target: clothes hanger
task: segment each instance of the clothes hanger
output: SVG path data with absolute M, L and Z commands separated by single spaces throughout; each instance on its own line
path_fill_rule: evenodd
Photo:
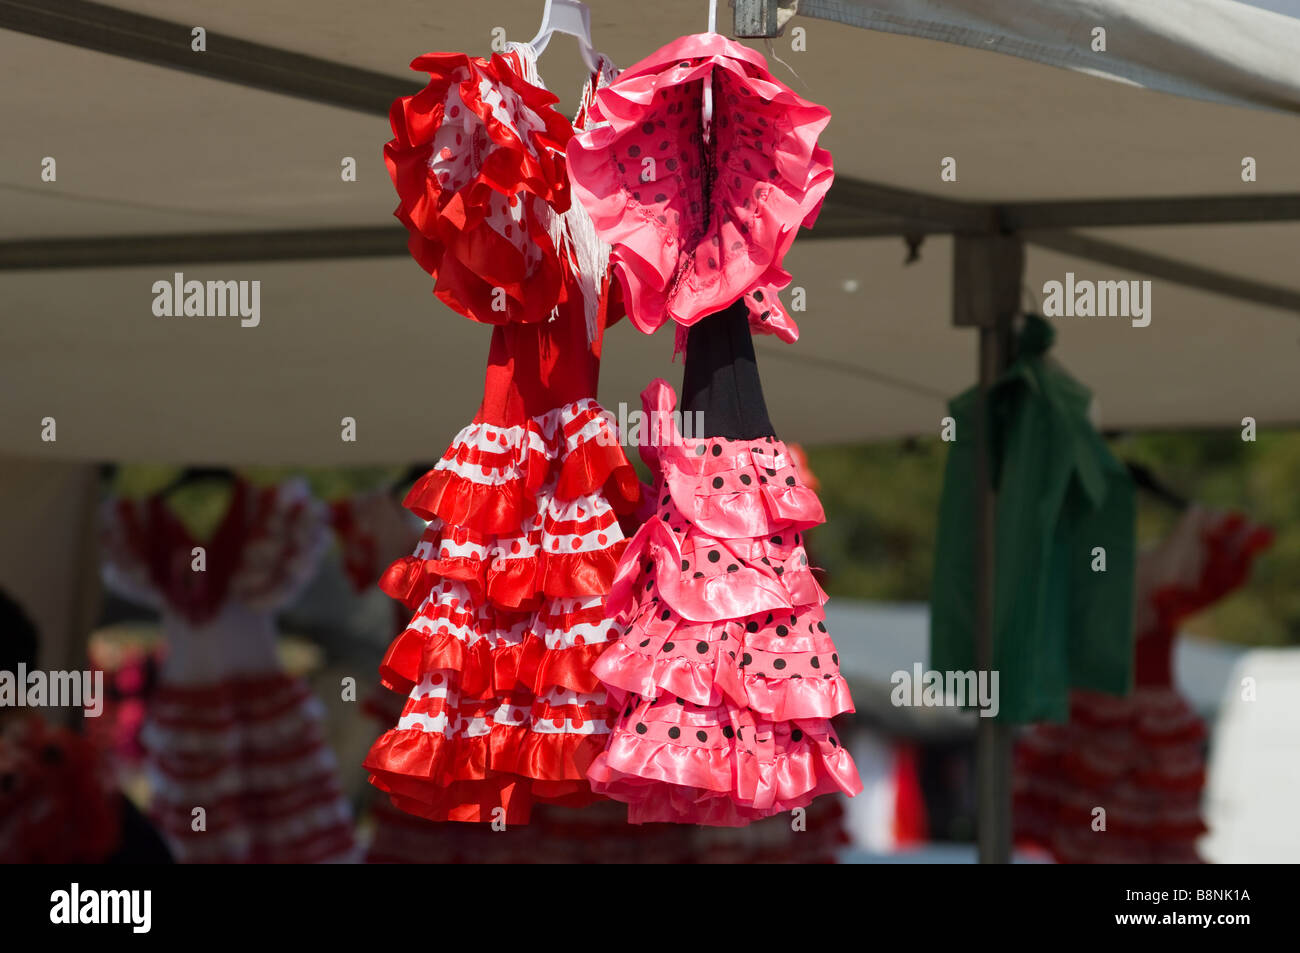
M 578 40 L 580 54 L 588 70 L 595 72 L 602 57 L 595 49 L 591 39 L 590 12 L 587 6 L 578 0 L 546 0 L 541 25 L 538 33 L 528 44 L 539 59 L 556 32 L 573 36 Z
M 704 86 L 703 91 L 702 132 L 703 141 L 707 144 L 710 140 L 711 124 L 713 116 L 712 75 Z M 708 33 L 713 34 L 717 33 L 716 26 L 717 0 L 710 0 L 709 7 Z
M 1144 490 L 1160 501 L 1178 510 L 1185 510 L 1190 506 L 1189 501 L 1158 480 L 1152 472 L 1146 466 L 1130 461 L 1125 461 L 1126 467 L 1136 487 Z

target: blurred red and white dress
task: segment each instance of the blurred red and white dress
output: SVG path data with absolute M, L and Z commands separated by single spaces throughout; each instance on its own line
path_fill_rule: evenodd
M 285 673 L 277 655 L 275 613 L 290 603 L 316 571 L 328 539 L 327 512 L 299 479 L 263 489 L 236 479 L 227 512 L 209 540 L 195 540 L 161 498 L 108 500 L 102 514 L 106 583 L 119 594 L 159 611 L 166 649 L 157 692 L 152 696 L 142 736 L 152 788 L 151 811 L 179 862 L 323 862 L 347 859 L 354 845 L 349 810 L 341 791 L 335 760 L 324 738 L 321 707 L 303 680 Z M 205 571 L 191 568 L 197 545 L 205 548 Z M 194 830 L 194 808 L 205 810 L 204 830 Z
M 410 552 L 418 542 L 427 522 L 407 510 L 389 489 L 376 489 L 358 493 L 330 503 L 330 522 L 340 549 L 342 569 L 354 592 L 365 593 L 375 586 L 385 570 L 393 561 Z M 398 632 L 405 628 L 406 614 L 400 604 L 393 604 L 394 630 Z
M 1135 603 L 1136 621 L 1135 690 L 1125 698 L 1083 691 L 1072 692 L 1069 722 L 1034 726 L 1018 742 L 1015 754 L 1015 827 L 1018 840 L 1045 848 L 1062 863 L 1199 863 L 1195 844 L 1205 830 L 1200 807 L 1205 777 L 1205 725 L 1173 686 L 1173 649 L 1180 624 L 1244 584 L 1257 555 L 1272 543 L 1273 531 L 1252 523 L 1240 513 L 1225 513 L 1194 506 L 1187 510 L 1168 539 L 1139 557 Z M 1105 809 L 1106 831 L 1092 830 L 1094 809 Z
M 413 554 L 392 564 L 380 585 L 414 612 L 406 629 L 392 644 L 379 670 L 386 686 L 409 696 L 399 719 L 374 745 L 364 763 L 374 783 L 404 812 L 434 820 L 528 822 L 532 802 L 578 805 L 592 799 L 585 769 L 603 748 L 614 716 L 590 666 L 615 635 L 603 605 L 625 542 L 617 515 L 636 509 L 640 489 L 609 416 L 595 401 L 603 332 L 621 313 L 609 300 L 608 255 L 581 209 L 570 204 L 564 150 L 574 127 L 553 108 L 558 99 L 541 87 L 528 47 L 513 45 L 487 60 L 456 53 L 428 54 L 411 65 L 430 74 L 427 88 L 392 105 L 393 138 L 384 151 L 401 202 L 395 214 L 409 228 L 411 254 L 435 280 L 434 292 L 448 307 L 473 320 L 493 325 L 483 401 L 473 422 L 456 435 L 440 462 L 409 491 L 405 504 L 429 524 Z M 590 95 L 614 73 L 605 63 L 587 85 L 577 123 L 581 127 Z
M 330 503 L 331 521 L 340 547 L 345 575 L 355 592 L 362 594 L 374 588 L 387 566 L 415 548 L 426 523 L 404 507 L 388 489 L 366 491 Z M 370 813 L 372 831 L 365 855 L 366 863 L 445 863 L 463 859 L 454 841 L 453 825 L 433 822 L 398 810 L 384 793 L 375 790 Z M 381 733 L 400 719 L 406 698 L 377 684 L 363 702 L 363 710 L 379 724 Z M 392 636 L 404 630 L 408 612 L 402 604 L 393 601 L 394 624 Z

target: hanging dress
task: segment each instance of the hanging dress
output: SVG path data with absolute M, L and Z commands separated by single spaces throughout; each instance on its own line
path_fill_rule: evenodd
M 124 597 L 159 611 L 166 650 L 157 690 L 151 697 L 142 734 L 151 789 L 151 811 L 179 862 L 308 863 L 347 860 L 354 845 L 349 810 L 342 793 L 334 757 L 324 737 L 321 706 L 302 679 L 286 674 L 277 656 L 275 614 L 291 602 L 314 575 L 328 540 L 326 511 L 299 479 L 261 489 L 236 479 L 227 512 L 210 540 L 195 540 L 161 497 L 107 500 L 102 513 L 105 583 Z M 206 570 L 194 571 L 194 547 L 203 546 Z M 203 808 L 203 829 L 195 831 L 194 809 Z
M 1205 725 L 1173 686 L 1173 650 L 1179 627 L 1185 620 L 1243 585 L 1258 554 L 1271 544 L 1272 532 L 1237 513 L 1222 513 L 1195 506 L 1187 509 L 1173 533 L 1159 546 L 1139 556 L 1137 571 L 1135 689 L 1125 697 L 1078 690 L 1072 692 L 1068 722 L 1036 725 L 1021 738 L 1015 751 L 1014 808 L 1016 838 L 1043 847 L 1062 863 L 1199 863 L 1195 842 L 1206 831 L 1200 810 L 1205 774 Z M 1106 830 L 1093 830 L 1097 807 L 1106 809 Z
M 434 292 L 448 306 L 470 319 L 493 325 L 483 401 L 473 422 L 456 435 L 442 459 L 407 494 L 406 505 L 429 524 L 413 554 L 392 564 L 380 585 L 415 613 L 380 665 L 383 684 L 408 696 L 398 723 L 376 741 L 364 763 L 373 781 L 402 811 L 432 820 L 528 822 L 532 802 L 578 805 L 592 800 L 585 769 L 603 748 L 614 717 L 590 667 L 614 635 L 603 606 L 625 541 L 618 517 L 637 508 L 640 490 L 610 417 L 595 401 L 603 329 L 620 315 L 608 292 L 607 247 L 598 242 L 583 211 L 570 203 L 564 151 L 574 127 L 553 108 L 557 98 L 541 87 L 529 47 L 513 44 L 489 60 L 448 53 L 422 56 L 411 65 L 432 77 L 424 91 L 396 101 L 390 114 L 395 137 L 385 149 L 413 256 L 435 279 Z M 593 91 L 613 75 L 606 62 L 588 84 L 578 126 Z
M 121 796 L 116 788 L 108 759 L 92 742 L 33 713 L 15 717 L 0 724 L 0 864 L 102 863 L 118 848 L 121 838 Z
M 611 253 L 630 319 L 647 334 L 670 321 L 677 326 L 677 349 L 686 351 L 682 414 L 669 384 L 657 379 L 642 393 L 646 425 L 639 435 L 640 450 L 654 477 L 653 509 L 623 555 L 608 605 L 622 632 L 595 667 L 620 709 L 608 747 L 589 769 L 593 789 L 628 804 L 631 823 L 680 822 L 733 827 L 809 804 L 818 794 L 860 791 L 856 770 L 829 719 L 853 708 L 821 607 L 826 599 L 809 566 L 802 533 L 824 520 L 821 504 L 801 479 L 794 456 L 775 435 L 764 404 L 749 330 L 793 340 L 798 332 L 775 293 L 791 280 L 780 264 L 800 225 L 811 226 L 832 178 L 830 155 L 815 144 L 830 112 L 803 100 L 770 76 L 762 56 L 716 34 L 680 38 L 629 69 L 597 95 L 591 111 L 595 124 L 568 147 L 572 184 Z M 702 127 L 703 86 L 711 82 L 714 113 L 707 138 Z

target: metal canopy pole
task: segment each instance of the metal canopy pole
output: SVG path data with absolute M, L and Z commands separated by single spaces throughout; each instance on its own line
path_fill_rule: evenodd
M 734 6 L 733 31 L 735 36 L 749 38 L 771 38 L 780 35 L 777 24 L 778 12 L 778 0 L 735 0 Z
M 988 434 L 987 397 L 994 383 L 1012 360 L 1012 322 L 1019 309 L 1025 247 L 1017 234 L 990 236 L 955 236 L 953 255 L 953 313 L 955 326 L 979 329 L 978 384 L 980 395 L 975 423 L 976 479 L 972 492 L 976 494 L 975 571 L 976 618 L 974 635 L 977 672 L 988 672 L 994 668 L 995 544 L 997 493 L 992 481 Z M 1011 736 L 1009 726 L 995 718 L 978 718 L 976 748 L 977 842 L 979 863 L 1009 863 L 1011 856 Z M 959 433 L 956 439 L 972 439 Z

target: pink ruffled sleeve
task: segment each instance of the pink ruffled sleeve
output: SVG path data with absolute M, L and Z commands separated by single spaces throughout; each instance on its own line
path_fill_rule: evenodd
M 834 177 L 830 154 L 815 143 L 831 116 L 826 108 L 804 100 L 769 74 L 764 57 L 719 35 L 709 34 L 680 38 L 629 69 L 597 94 L 591 113 L 594 125 L 575 136 L 567 150 L 574 195 L 588 211 L 601 238 L 613 246 L 611 264 L 624 288 L 627 312 L 638 328 L 649 334 L 670 320 L 687 326 L 745 297 L 754 330 L 794 341 L 798 330 L 775 294 L 792 280 L 781 264 L 800 226 L 811 227 Z M 714 112 L 708 144 L 701 132 L 702 92 L 705 81 L 714 84 Z

